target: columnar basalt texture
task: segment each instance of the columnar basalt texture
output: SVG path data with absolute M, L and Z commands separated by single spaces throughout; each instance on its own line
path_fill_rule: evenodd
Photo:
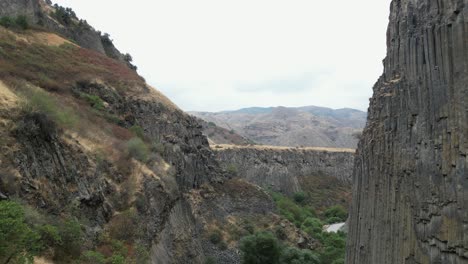
M 228 171 L 233 170 L 240 177 L 245 179 L 250 182 L 265 188 L 284 193 L 290 195 L 296 192 L 302 191 L 301 178 L 308 177 L 331 177 L 337 179 L 345 184 L 351 183 L 352 168 L 354 159 L 352 150 L 332 150 L 328 151 L 311 149 L 266 147 L 262 146 L 256 147 L 244 147 L 240 146 L 224 147 L 214 147 L 214 148 L 217 159 L 223 164 Z
M 468 263 L 468 117 L 468 0 L 394 0 L 391 4 L 390 24 L 388 30 L 388 53 L 384 63 L 384 73 L 375 86 L 373 97 L 370 102 L 368 121 L 356 155 L 354 174 L 353 198 L 346 260 L 348 264 L 427 263 Z

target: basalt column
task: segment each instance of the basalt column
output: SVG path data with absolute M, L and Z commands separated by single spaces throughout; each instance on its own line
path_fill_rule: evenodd
M 388 52 L 384 64 L 384 73 L 373 88 L 374 94 L 370 102 L 368 121 L 355 158 L 353 197 L 346 259 L 348 264 L 454 263 L 468 263 L 468 55 L 468 0 L 392 0 L 387 39 Z

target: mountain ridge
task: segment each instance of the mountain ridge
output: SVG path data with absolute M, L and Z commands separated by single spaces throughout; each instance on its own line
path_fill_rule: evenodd
M 367 113 L 356 109 L 346 108 L 336 109 L 314 106 L 292 107 L 278 106 L 280 107 L 252 107 L 229 111 L 213 112 L 188 112 L 191 114 L 208 122 L 212 122 L 221 127 L 231 130 L 248 139 L 258 144 L 295 147 L 300 146 L 350 148 L 355 148 L 357 144 L 357 137 L 364 126 L 366 121 Z

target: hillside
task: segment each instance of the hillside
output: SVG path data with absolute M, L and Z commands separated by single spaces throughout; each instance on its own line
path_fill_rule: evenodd
M 293 108 L 281 107 L 261 108 L 257 107 L 242 109 L 235 111 L 229 111 L 213 113 L 207 112 L 192 112 L 190 113 L 208 122 L 212 122 L 219 126 L 233 131 L 246 138 L 259 144 L 294 147 L 299 146 L 327 147 L 344 148 L 356 148 L 359 134 L 364 126 L 366 118 L 366 113 L 358 110 L 350 109 L 341 109 L 335 110 L 326 108 L 311 106 Z
M 205 121 L 203 119 L 197 118 L 197 121 L 201 124 L 204 135 L 209 139 L 210 145 L 223 144 L 244 145 L 253 144 L 254 142 L 243 137 L 238 134 L 233 130 L 229 130 L 225 128 L 218 126 L 214 123 Z
M 268 191 L 241 178 L 234 178 L 219 164 L 197 119 L 182 111 L 160 92 L 146 83 L 131 63 L 131 56 L 124 55 L 114 47 L 109 36 L 94 29 L 69 9 L 51 5 L 50 1 L 36 0 L 0 0 L 0 150 L 0 262 L 5 263 L 81 263 L 85 264 L 144 263 L 240 263 L 242 256 L 242 239 L 253 240 L 266 237 L 278 247 L 277 258 L 299 259 L 305 257 L 326 263 L 344 258 L 344 235 L 323 233 L 322 224 L 345 220 L 347 213 L 341 208 L 322 209 L 320 213 L 315 212 L 312 204 L 302 204 L 278 193 Z

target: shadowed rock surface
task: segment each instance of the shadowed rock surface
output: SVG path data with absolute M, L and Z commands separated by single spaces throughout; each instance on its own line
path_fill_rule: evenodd
M 267 190 L 271 190 L 282 193 L 291 197 L 298 192 L 310 192 L 313 200 L 313 204 L 318 208 L 323 208 L 339 204 L 347 207 L 350 199 L 351 179 L 354 161 L 354 151 L 350 149 L 292 148 L 268 146 L 246 146 L 218 145 L 212 147 L 218 161 L 232 175 L 242 178 Z
M 346 264 L 445 263 L 451 264 L 468 263 L 468 178 L 468 0 L 394 0 L 391 4 L 390 23 L 388 29 L 387 56 L 384 61 L 385 71 L 374 87 L 374 94 L 370 104 L 368 121 L 358 148 L 355 164 L 353 198 L 350 220 Z

